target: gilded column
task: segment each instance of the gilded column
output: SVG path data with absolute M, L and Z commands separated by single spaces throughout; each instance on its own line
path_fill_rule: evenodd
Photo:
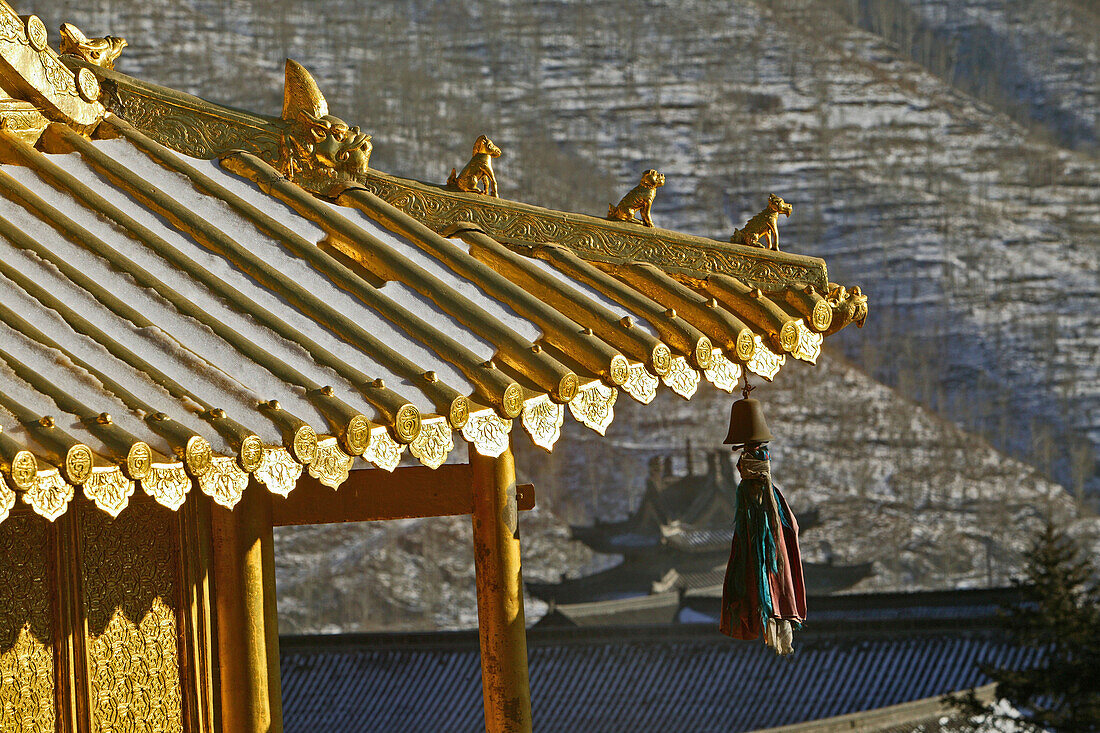
M 497 458 L 481 457 L 471 445 L 470 458 L 474 489 L 473 534 L 485 721 L 488 733 L 520 733 L 532 730 L 532 724 L 523 601 L 514 456 L 509 448 Z
M 261 487 L 253 483 L 244 493 L 242 501 L 231 511 L 215 505 L 212 510 L 212 535 L 214 558 L 214 589 L 217 623 L 218 652 L 215 664 L 220 670 L 222 724 L 224 729 L 236 733 L 282 733 L 282 724 L 278 637 L 275 597 L 273 540 L 270 495 Z

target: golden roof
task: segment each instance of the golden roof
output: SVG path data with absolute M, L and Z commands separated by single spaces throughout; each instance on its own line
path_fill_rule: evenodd
M 566 413 L 602 435 L 613 418 L 619 392 L 646 404 L 663 388 L 689 399 L 703 381 L 731 393 L 745 370 L 771 380 L 788 357 L 815 362 L 824 336 L 866 316 L 866 298 L 830 284 L 822 260 L 540 207 L 392 176 L 369 169 L 370 137 L 333 116 L 308 72 L 289 61 L 283 117 L 262 117 L 214 105 L 51 50 L 36 18 L 24 20 L 0 3 L 0 119 L 0 323 L 0 520 L 21 499 L 51 521 L 64 513 L 77 488 L 113 517 L 126 506 L 136 487 L 176 510 L 194 485 L 225 507 L 235 506 L 251 477 L 284 496 L 304 471 L 335 489 L 359 460 L 392 471 L 407 452 L 434 469 L 463 441 L 485 456 L 504 452 L 516 422 L 538 446 L 552 450 Z M 98 61 L 123 49 L 123 39 L 100 42 Z

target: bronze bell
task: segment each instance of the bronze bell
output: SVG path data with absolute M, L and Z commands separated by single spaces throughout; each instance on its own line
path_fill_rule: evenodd
M 733 403 L 731 410 L 729 431 L 723 443 L 738 446 L 750 443 L 763 443 L 774 439 L 769 430 L 759 400 L 746 397 Z

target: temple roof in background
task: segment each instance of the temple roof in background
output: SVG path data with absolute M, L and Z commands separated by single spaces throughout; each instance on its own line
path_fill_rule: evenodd
M 605 628 L 533 628 L 528 631 L 530 676 L 535 716 L 546 730 L 587 730 L 744 731 L 849 715 L 843 729 L 880 730 L 908 715 L 915 721 L 934 717 L 935 705 L 913 704 L 988 682 L 975 665 L 980 661 L 1007 667 L 1034 664 L 1038 652 L 1008 645 L 998 634 L 997 604 L 1018 600 L 1018 591 L 999 589 L 967 592 L 891 594 L 811 599 L 815 620 L 805 626 L 792 663 L 758 644 L 731 644 L 711 623 Z M 464 633 L 340 635 L 281 639 L 284 722 L 287 731 L 374 728 L 389 730 L 480 730 L 482 726 L 477 638 Z M 880 710 L 910 703 L 913 710 Z
M 465 443 L 484 455 L 500 455 L 517 427 L 547 451 L 553 449 L 566 413 L 601 435 L 611 422 L 619 393 L 646 404 L 665 388 L 688 400 L 704 382 L 731 393 L 745 371 L 771 380 L 788 358 L 816 362 L 824 337 L 866 316 L 866 297 L 829 283 L 822 260 L 525 204 L 387 175 L 369 168 L 370 136 L 334 117 L 307 71 L 289 60 L 283 117 L 251 115 L 137 80 L 109 69 L 110 41 L 61 57 L 49 46 L 42 22 L 0 6 L 0 191 L 0 519 L 14 506 L 17 490 L 35 512 L 52 520 L 64 513 L 77 488 L 113 517 L 126 506 L 137 485 L 160 503 L 178 509 L 194 481 L 224 507 L 235 506 L 251 475 L 276 493 L 287 494 L 304 471 L 335 489 L 359 460 L 390 471 L 409 455 L 434 469 Z

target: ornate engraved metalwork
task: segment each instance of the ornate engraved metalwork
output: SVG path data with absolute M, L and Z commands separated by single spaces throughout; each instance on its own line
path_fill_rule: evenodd
M 350 419 L 344 431 L 343 438 L 344 448 L 352 455 L 362 455 L 369 450 L 373 437 L 379 433 L 377 428 L 373 429 L 369 420 L 361 414 L 357 414 Z
M 630 363 L 625 357 L 620 354 L 616 354 L 612 359 L 609 372 L 609 376 L 612 383 L 618 385 L 622 385 L 630 376 Z
M 184 459 L 188 469 L 194 476 L 201 477 L 211 468 L 213 455 L 210 443 L 198 435 L 190 437 L 184 449 Z
M 802 319 L 796 322 L 797 340 L 796 347 L 789 352 L 796 358 L 815 364 L 821 352 L 823 338 L 822 334 L 813 332 Z
M 12 459 L 10 469 L 12 480 L 19 489 L 26 491 L 31 489 L 37 480 L 38 468 L 37 458 L 28 450 L 19 450 Z
M 183 463 L 155 463 L 150 466 L 149 474 L 141 480 L 142 489 L 159 504 L 174 511 L 183 505 L 192 486 L 192 481 L 185 470 Z
M 453 431 L 447 420 L 442 417 L 433 417 L 421 421 L 420 431 L 416 438 L 409 444 L 409 450 L 422 464 L 435 469 L 444 463 L 448 455 L 454 448 Z
M 462 435 L 469 443 L 473 444 L 478 453 L 488 457 L 498 457 L 509 447 L 509 437 L 512 426 L 512 420 L 502 418 L 497 415 L 495 411 L 487 409 L 471 413 L 467 422 L 462 429 Z
M 313 428 L 308 425 L 301 425 L 295 432 L 293 437 L 291 446 L 295 458 L 301 463 L 305 465 L 309 464 L 314 458 L 316 454 L 318 443 L 318 438 L 316 433 Z
M 14 507 L 16 499 L 16 494 L 8 485 L 1 475 L 0 478 L 0 524 L 8 518 L 10 510 Z
M 506 389 L 502 401 L 506 415 L 518 416 L 521 412 L 523 408 L 524 392 L 522 387 L 517 383 L 512 382 Z M 570 387 L 568 380 L 571 375 L 567 375 L 563 380 L 562 387 L 558 392 L 567 392 Z
M 822 299 L 816 302 L 812 311 L 810 321 L 811 326 L 815 331 L 822 332 L 826 331 L 831 325 L 833 316 L 832 309 L 827 300 Z
M 635 364 L 630 367 L 628 379 L 622 385 L 622 389 L 635 400 L 644 404 L 649 404 L 655 398 L 660 379 L 656 376 L 650 373 L 644 364 Z M 671 369 L 671 356 L 668 362 L 669 369 Z
M 760 336 L 756 334 L 755 339 L 756 348 L 752 357 L 746 364 L 746 368 L 753 373 L 771 381 L 785 363 L 785 356 L 776 353 L 766 346 Z
M 406 446 L 394 440 L 390 435 L 387 428 L 380 426 L 376 426 L 369 432 L 369 444 L 362 454 L 364 459 L 387 471 L 393 471 L 398 465 Z
M 114 63 L 128 44 L 124 38 L 109 35 L 102 38 L 89 38 L 75 25 L 68 23 L 63 23 L 60 28 L 62 39 L 60 45 L 61 54 L 68 54 L 76 56 L 94 65 L 109 69 L 114 69 Z
M 211 460 L 209 469 L 197 478 L 201 490 L 218 504 L 230 510 L 239 502 L 248 483 L 248 474 L 241 470 L 235 458 L 228 456 L 214 456 Z
M 564 406 L 552 401 L 548 395 L 543 394 L 525 403 L 522 414 L 521 421 L 524 428 L 536 445 L 551 452 L 559 437 L 564 421 Z
M 263 459 L 265 448 L 260 438 L 257 435 L 253 434 L 245 437 L 242 442 L 239 452 L 239 463 L 243 471 L 250 473 L 256 470 L 260 465 Z
M 665 176 L 654 169 L 648 169 L 642 173 L 639 183 L 624 196 L 617 205 L 609 205 L 608 219 L 620 221 L 638 223 L 635 214 L 639 215 L 640 223 L 648 227 L 654 227 L 650 215 L 650 210 L 657 193 L 656 189 L 663 186 L 665 182 Z
M 99 102 L 85 100 L 80 92 L 75 74 L 64 65 L 48 44 L 48 32 L 39 17 L 32 15 L 23 20 L 6 4 L 0 4 L 0 75 L 6 83 L 4 87 L 20 89 L 20 97 L 40 108 L 51 119 L 67 122 L 81 129 L 88 129 L 102 119 L 105 109 Z
M 133 80 L 113 72 L 101 70 L 97 73 L 104 91 L 102 99 L 107 108 L 167 147 L 196 158 L 211 159 L 227 151 L 238 149 L 255 153 L 271 164 L 278 163 L 283 125 L 277 121 L 240 113 L 213 105 L 195 97 Z
M 868 301 L 867 296 L 863 294 L 859 286 L 855 286 L 849 290 L 844 287 L 831 282 L 826 300 L 833 309 L 832 323 L 823 335 L 827 336 L 839 331 L 850 323 L 855 323 L 861 329 L 868 315 Z
M 753 285 L 768 286 L 812 283 L 823 290 L 827 281 L 824 262 L 819 259 L 727 244 L 704 238 L 665 230 L 649 231 L 585 215 L 554 211 L 522 203 L 469 195 L 390 176 L 371 170 L 360 181 L 365 188 L 441 233 L 458 223 L 469 222 L 481 226 L 490 236 L 522 252 L 540 244 L 561 244 L 586 259 L 602 262 L 647 261 L 673 273 L 691 276 L 705 276 L 710 273 L 729 274 Z
M 422 416 L 419 410 L 411 404 L 405 404 L 398 409 L 393 421 L 393 429 L 396 436 L 399 441 L 405 443 L 411 442 L 417 437 L 422 426 Z
M 52 646 L 54 631 L 51 600 L 54 596 L 49 578 L 47 525 L 31 514 L 14 515 L 0 526 L 0 731 L 54 731 L 56 727 L 54 652 Z
M 453 167 L 447 182 L 447 186 L 460 191 L 485 194 L 494 197 L 498 196 L 497 184 L 492 166 L 492 159 L 501 156 L 501 150 L 485 135 L 480 135 L 474 143 L 471 158 L 459 174 Z
M 728 393 L 733 393 L 742 375 L 742 369 L 740 365 L 728 359 L 720 349 L 713 349 L 711 367 L 703 371 L 704 378 L 716 387 Z
M 685 357 L 678 356 L 673 358 L 669 373 L 661 378 L 664 384 L 676 394 L 686 399 L 690 399 L 695 393 L 701 380 L 699 372 L 692 368 Z
M 287 58 L 285 66 L 285 87 L 282 119 L 285 125 L 281 139 L 280 156 L 277 167 L 285 176 L 315 191 L 326 192 L 337 184 L 353 180 L 367 171 L 372 147 L 370 135 L 330 114 L 326 100 L 311 75 L 298 63 Z
M 743 228 L 735 230 L 730 239 L 731 243 L 763 247 L 759 242 L 760 237 L 766 237 L 768 242 L 767 249 L 779 251 L 778 215 L 782 214 L 789 218 L 792 212 L 792 206 L 774 194 L 769 194 L 767 207 L 758 214 L 749 219 Z
M 93 457 L 90 448 L 83 444 L 77 444 L 72 446 L 67 450 L 64 463 L 65 477 L 71 484 L 82 485 L 91 476 L 93 465 Z
M 177 619 L 178 543 L 174 519 L 168 510 L 148 505 L 111 521 L 97 512 L 80 512 L 79 530 L 81 537 L 81 582 L 84 616 L 87 621 L 87 648 L 90 731 L 94 733 L 113 733 L 123 731 L 148 731 L 154 733 L 176 733 L 183 730 Z
M 131 479 L 140 480 L 147 477 L 152 466 L 152 451 L 146 442 L 138 441 L 133 444 L 128 452 L 126 462 L 126 469 L 128 474 Z
M 614 418 L 613 406 L 616 400 L 618 390 L 598 382 L 593 382 L 580 388 L 576 396 L 568 403 L 570 411 L 575 418 L 587 427 L 603 435 Z
M 83 490 L 86 497 L 94 502 L 97 507 L 112 517 L 117 517 L 122 510 L 126 507 L 134 491 L 134 483 L 122 473 L 121 467 L 114 466 L 107 468 L 96 467 L 83 485 Z
M 254 477 L 273 493 L 286 497 L 295 488 L 297 480 L 301 476 L 304 466 L 293 458 L 287 449 L 277 446 L 267 446 L 264 451 L 259 467 L 253 473 Z
M 23 495 L 24 502 L 30 505 L 35 512 L 52 522 L 62 515 L 66 510 L 74 495 L 74 487 L 63 479 L 58 468 L 37 472 L 35 479 L 30 488 Z
M 337 489 L 348 477 L 354 459 L 342 450 L 337 439 L 332 436 L 319 437 L 315 455 L 308 467 L 309 475 L 330 488 Z

